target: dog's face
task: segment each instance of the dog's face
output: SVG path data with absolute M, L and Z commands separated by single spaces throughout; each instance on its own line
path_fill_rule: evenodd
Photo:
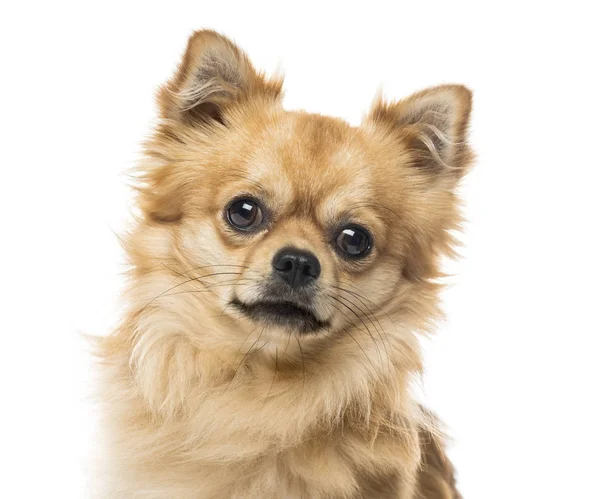
M 464 141 L 471 95 L 464 87 L 444 86 L 425 91 L 397 104 L 376 103 L 362 126 L 353 128 L 340 120 L 282 109 L 279 82 L 265 80 L 231 42 L 211 32 L 198 32 L 191 40 L 177 75 L 163 89 L 158 99 L 164 120 L 147 148 L 156 165 L 145 169 L 140 199 L 145 221 L 132 253 L 139 266 L 165 277 L 149 289 L 190 321 L 202 324 L 209 315 L 223 325 L 227 341 L 255 333 L 275 348 L 297 337 L 316 346 L 332 339 L 360 343 L 352 334 L 380 335 L 382 317 L 405 313 L 419 314 L 413 308 L 426 305 L 433 291 L 423 285 L 438 276 L 437 259 L 450 249 L 448 233 L 458 222 L 454 189 L 470 158 Z

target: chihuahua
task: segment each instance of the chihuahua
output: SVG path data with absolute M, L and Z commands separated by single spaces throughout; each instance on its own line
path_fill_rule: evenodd
M 466 140 L 471 103 L 471 91 L 460 85 L 435 86 L 393 103 L 378 97 L 361 125 L 356 128 L 339 119 L 282 108 L 282 80 L 257 72 L 244 52 L 228 38 L 207 29 L 192 35 L 177 72 L 158 92 L 160 120 L 145 147 L 145 157 L 135 175 L 137 214 L 132 228 L 123 240 L 130 267 L 123 319 L 112 334 L 97 340 L 102 377 L 103 437 L 105 452 L 101 497 L 198 499 L 249 498 L 257 499 L 458 498 L 453 469 L 446 456 L 439 422 L 411 396 L 411 381 L 423 371 L 418 339 L 439 318 L 440 260 L 453 254 L 453 235 L 461 221 L 456 190 L 473 157 Z

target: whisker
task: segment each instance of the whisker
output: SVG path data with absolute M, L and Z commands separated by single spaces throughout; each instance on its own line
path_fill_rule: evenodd
M 355 307 L 360 311 L 362 315 L 368 319 L 376 330 L 380 337 L 382 344 L 384 341 L 382 336 L 381 336 L 384 331 L 381 324 L 377 318 L 366 304 L 360 300 L 360 298 L 356 297 L 361 303 L 364 309 L 351 300 L 345 296 L 340 295 L 339 298 L 345 301 Z M 344 289 L 340 288 L 336 288 L 343 292 L 348 292 Z
M 346 281 L 342 281 L 342 283 L 358 291 L 355 292 L 346 289 L 346 291 L 353 294 L 358 297 L 360 297 L 365 300 L 372 304 L 376 309 L 383 313 L 390 322 L 396 330 L 396 324 L 392 318 L 386 313 L 382 307 L 375 303 L 363 294 L 358 292 L 360 288 Z M 343 287 L 339 289 L 344 289 Z M 332 286 L 335 287 L 337 286 Z
M 368 361 L 372 366 L 375 371 L 376 369 L 370 358 L 364 349 L 358 342 L 350 332 L 348 327 L 346 327 L 341 331 L 348 334 L 357 345 L 363 353 Z M 341 313 L 349 320 L 347 314 L 342 311 L 342 310 L 332 303 L 331 305 L 337 310 Z
M 390 359 L 390 353 L 388 349 L 388 346 L 385 340 L 386 336 L 384 331 L 376 317 L 375 316 L 375 321 L 358 305 L 347 298 L 343 296 L 339 296 L 339 298 L 346 301 L 358 309 L 362 315 L 366 317 L 370 321 L 378 335 L 381 343 L 384 349 L 386 359 L 389 367 L 391 368 Z M 378 354 L 381 361 L 381 353 L 378 346 L 376 345 Z
M 250 352 L 252 352 L 252 348 L 257 344 L 265 329 L 262 329 L 259 336 L 250 347 L 243 356 L 240 362 L 236 368 L 234 372 L 232 377 L 226 386 L 223 393 L 226 393 L 229 387 L 235 378 L 239 370 L 243 364 Z M 257 326 L 252 329 L 250 333 L 246 338 L 246 339 L 255 331 L 258 326 Z M 238 355 L 241 350 L 243 342 L 238 352 Z M 237 353 L 236 356 L 237 358 Z
M 342 287 L 334 286 L 337 289 L 342 290 L 354 296 L 362 302 L 362 299 L 373 305 L 376 310 L 385 316 L 393 328 L 397 333 L 397 327 L 396 323 L 388 313 L 379 305 L 371 300 L 366 296 L 362 293 L 358 292 L 360 288 L 342 280 L 342 283 L 353 288 L 358 291 L 354 292 L 348 289 Z M 392 348 L 389 336 L 383 327 L 380 322 L 377 314 L 373 312 L 370 307 L 365 304 L 365 306 L 373 315 L 376 319 L 384 333 L 383 336 L 387 345 L 391 351 Z
M 226 272 L 214 273 L 208 274 L 201 276 L 188 279 L 176 285 L 169 288 L 158 295 L 151 300 L 142 307 L 140 311 L 143 311 L 158 299 L 160 298 L 174 289 L 175 289 L 190 282 L 197 281 L 204 285 L 201 279 L 214 276 L 221 275 L 240 275 L 240 273 L 230 272 L 232 273 Z
M 275 359 L 275 369 L 272 381 L 269 390 L 265 399 L 263 403 L 263 407 L 264 407 L 269 397 L 273 387 L 276 378 L 278 367 L 278 350 L 276 346 Z
M 221 298 L 212 291 L 212 287 L 213 288 L 228 286 L 234 284 L 241 287 L 249 285 L 255 282 L 252 280 L 248 280 L 246 281 L 231 281 L 220 283 L 214 283 L 209 285 L 204 288 L 191 290 L 181 291 L 165 294 L 161 296 L 156 297 L 156 299 L 163 297 L 168 297 L 177 295 L 190 294 L 195 294 L 210 293 L 214 294 L 216 298 L 220 300 L 229 304 L 229 301 Z
M 388 356 L 388 362 L 389 360 L 389 353 L 388 346 L 391 348 L 387 334 L 377 316 L 366 303 L 365 303 L 360 295 L 344 288 L 337 286 L 331 286 L 336 289 L 342 292 L 346 293 L 358 299 L 365 309 L 367 310 L 368 314 L 366 314 L 378 333 Z M 340 296 L 340 298 L 344 299 L 351 303 L 364 313 L 362 309 L 348 298 Z M 380 329 L 378 331 L 375 321 Z
M 268 339 L 267 341 L 266 339 L 263 344 L 259 347 L 255 349 L 252 353 L 255 354 L 260 351 L 264 349 L 269 343 Z
M 302 397 L 304 393 L 305 381 L 306 374 L 305 367 L 305 363 L 304 359 L 303 352 L 298 336 L 295 337 L 301 354 L 302 368 L 303 376 L 302 393 Z
M 376 341 L 368 326 L 365 322 L 360 316 L 354 309 L 343 302 L 335 296 L 331 294 L 328 294 L 329 298 L 335 300 L 351 312 L 360 321 L 371 338 L 377 350 L 380 360 L 382 360 L 380 351 Z
M 242 348 L 244 344 L 247 340 L 257 328 L 259 326 L 256 326 L 252 328 L 248 334 L 244 339 L 240 345 L 234 357 L 234 361 L 240 353 Z M 235 373 L 234 376 L 235 378 Z
M 183 277 L 189 277 L 188 273 L 199 270 L 207 268 L 229 267 L 238 268 L 242 268 L 246 269 L 250 267 L 246 266 L 233 264 L 220 264 L 204 265 L 190 268 L 186 270 L 182 270 L 183 273 L 166 265 L 162 259 L 157 259 L 161 264 L 170 271 L 179 275 Z
M 292 333 L 288 332 L 288 340 L 286 346 L 284 350 L 284 354 L 286 353 L 288 348 L 291 341 Z

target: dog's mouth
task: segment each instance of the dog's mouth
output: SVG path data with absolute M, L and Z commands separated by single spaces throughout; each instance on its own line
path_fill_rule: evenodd
M 321 329 L 327 328 L 329 325 L 328 321 L 321 320 L 308 308 L 294 302 L 281 300 L 275 301 L 261 301 L 250 303 L 244 303 L 236 297 L 230 302 L 235 308 L 254 321 L 275 325 L 282 326 L 304 333 L 314 332 Z

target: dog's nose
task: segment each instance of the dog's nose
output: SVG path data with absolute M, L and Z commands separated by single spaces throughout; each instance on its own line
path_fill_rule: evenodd
M 297 288 L 308 285 L 319 277 L 321 270 L 319 261 L 313 253 L 295 248 L 284 248 L 275 255 L 272 262 L 274 273 L 286 282 L 293 288 Z

